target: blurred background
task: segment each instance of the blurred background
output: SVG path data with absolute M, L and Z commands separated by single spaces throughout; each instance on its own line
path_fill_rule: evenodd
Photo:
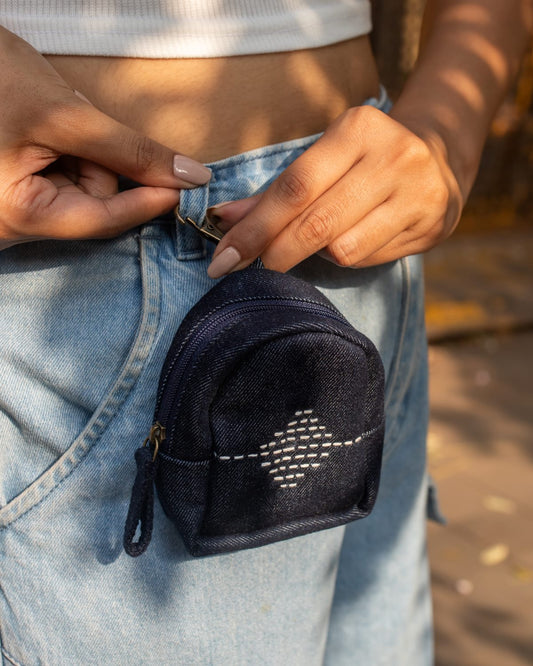
M 454 236 L 426 255 L 426 317 L 430 347 L 430 373 L 431 421 L 428 443 L 430 471 L 437 482 L 442 510 L 448 519 L 448 526 L 429 525 L 429 537 L 436 630 L 436 666 L 533 666 L 533 260 L 533 48 L 523 58 L 520 76 L 496 117 L 483 156 L 479 177 Z M 415 62 L 424 0 L 374 0 L 374 46 L 383 81 L 394 99 Z

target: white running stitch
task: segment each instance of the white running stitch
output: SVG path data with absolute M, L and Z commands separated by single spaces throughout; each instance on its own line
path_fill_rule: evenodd
M 239 460 L 247 458 L 252 458 L 263 457 L 271 455 L 278 455 L 282 453 L 291 452 L 297 449 L 307 451 L 311 449 L 335 447 L 350 446 L 360 441 L 364 436 L 360 436 L 354 440 L 350 440 L 343 442 L 323 442 L 319 444 L 315 442 L 306 445 L 302 445 L 286 447 L 272 451 L 267 451 L 255 452 L 244 454 L 235 454 L 231 456 L 227 455 L 214 454 L 220 461 Z M 306 453 L 293 456 L 296 460 L 308 456 L 314 456 L 318 454 Z M 278 463 L 282 460 L 290 460 L 291 456 L 284 456 L 275 460 L 274 463 Z M 259 448 L 264 448 L 264 444 Z M 262 463 L 263 467 L 266 464 Z
M 332 441 L 333 437 L 332 433 L 326 431 L 326 425 L 309 425 L 318 423 L 319 419 L 315 417 L 291 421 L 287 430 L 274 433 L 275 439 L 266 444 L 260 445 L 258 452 L 244 454 L 220 455 L 215 452 L 214 456 L 221 461 L 238 461 L 261 457 L 272 457 L 272 459 L 260 462 L 260 467 L 269 468 L 267 473 L 275 475 L 272 479 L 277 482 L 281 488 L 291 488 L 297 486 L 296 479 L 303 479 L 306 474 L 305 470 L 317 469 L 324 460 L 331 454 L 323 449 L 334 447 L 338 448 L 352 446 L 374 431 L 365 432 L 353 440 L 341 441 Z M 302 410 L 294 413 L 299 416 L 312 414 L 312 410 Z M 303 443 L 283 447 L 279 445 L 298 441 Z M 293 463 L 286 465 L 278 465 L 282 462 Z M 305 427 L 294 427 L 302 423 Z M 280 455 L 287 453 L 291 455 Z M 287 436 L 291 434 L 297 436 Z M 312 462 L 303 462 L 307 460 Z

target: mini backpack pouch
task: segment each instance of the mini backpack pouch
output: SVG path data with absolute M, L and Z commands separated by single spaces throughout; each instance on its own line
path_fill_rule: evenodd
M 152 534 L 154 486 L 165 513 L 176 526 L 189 552 L 196 557 L 255 547 L 339 525 L 367 516 L 374 505 L 378 488 L 384 432 L 384 374 L 381 360 L 374 344 L 352 326 L 316 288 L 298 279 L 264 269 L 251 268 L 228 275 L 200 300 L 183 321 L 174 338 L 162 370 L 153 425 L 144 446 L 136 451 L 137 470 L 124 537 L 125 551 L 134 556 L 145 551 Z

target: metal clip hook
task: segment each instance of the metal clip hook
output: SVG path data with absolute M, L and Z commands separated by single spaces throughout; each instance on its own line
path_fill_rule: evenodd
M 202 224 L 197 223 L 189 217 L 183 218 L 180 214 L 177 207 L 174 212 L 177 220 L 184 225 L 188 224 L 194 228 L 202 237 L 216 244 L 221 240 L 224 234 L 215 224 L 206 217 Z

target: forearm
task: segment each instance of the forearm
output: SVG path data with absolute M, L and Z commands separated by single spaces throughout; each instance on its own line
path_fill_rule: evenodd
M 416 66 L 393 110 L 392 116 L 427 141 L 437 144 L 444 152 L 465 198 L 469 192 L 475 178 L 483 145 L 493 117 L 516 74 L 531 30 L 533 8 L 530 0 L 428 0 L 423 23 L 420 55 Z

